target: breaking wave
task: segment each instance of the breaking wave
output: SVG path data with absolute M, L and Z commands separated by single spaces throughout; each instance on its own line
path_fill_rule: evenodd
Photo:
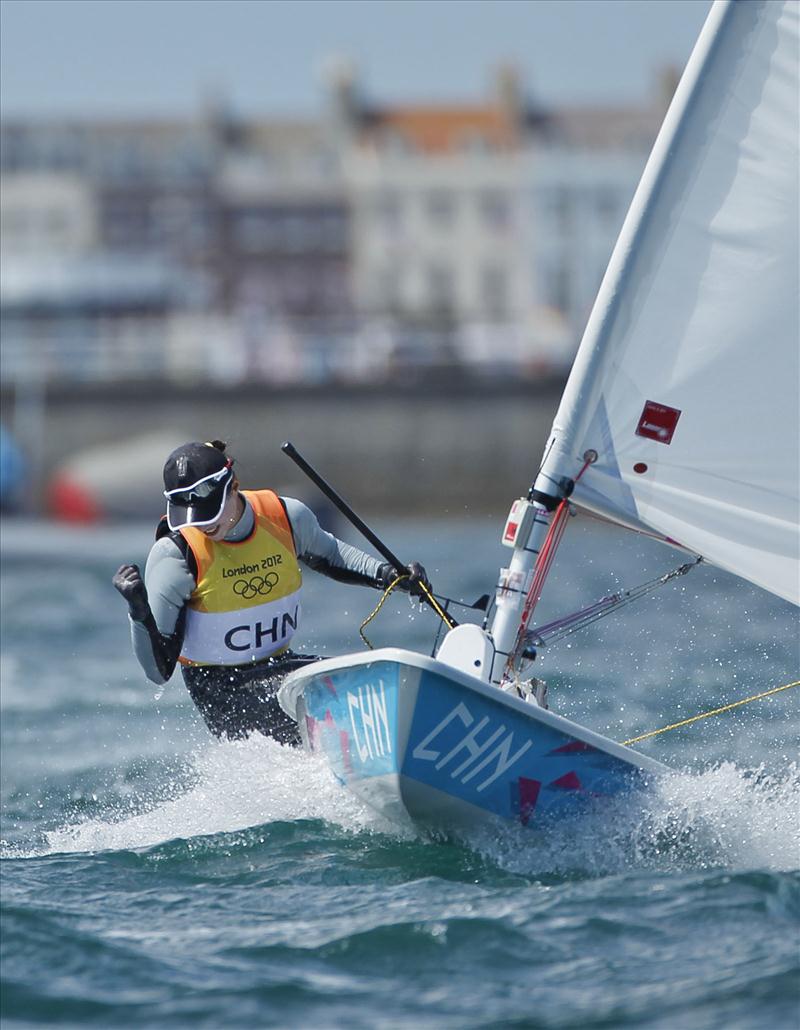
M 672 872 L 720 869 L 739 871 L 757 869 L 775 872 L 795 871 L 800 863 L 800 820 L 797 813 L 800 794 L 800 768 L 792 763 L 781 776 L 767 773 L 764 768 L 742 770 L 730 762 L 722 762 L 699 772 L 675 772 L 656 780 L 647 793 L 616 798 L 580 818 L 527 828 L 504 824 L 496 829 L 471 831 L 461 839 L 507 871 L 536 876 L 546 874 L 597 876 L 636 870 Z
M 800 821 L 797 816 L 800 793 L 800 767 L 791 764 L 780 776 L 723 762 L 699 772 L 676 772 L 655 781 L 647 793 L 602 800 L 603 806 L 577 817 L 524 827 L 504 821 L 459 833 L 454 840 L 505 872 L 531 877 L 594 877 L 638 870 L 672 872 L 721 869 L 736 871 L 755 869 L 780 872 L 797 869 L 800 852 Z M 27 855 L 148 849 L 172 840 L 227 833 L 276 822 L 318 820 L 350 833 L 380 833 L 401 841 L 430 839 L 389 823 L 338 783 L 322 758 L 259 737 L 240 742 L 210 743 L 194 754 L 189 781 L 178 795 L 156 801 L 144 791 L 133 814 L 113 811 L 46 832 L 42 845 Z
M 256 735 L 244 741 L 211 743 L 193 756 L 193 779 L 186 791 L 169 800 L 154 804 L 145 796 L 140 799 L 141 812 L 116 819 L 113 813 L 47 832 L 45 853 L 132 850 L 152 847 L 170 840 L 227 833 L 273 822 L 320 819 L 357 831 L 380 831 L 391 829 L 379 817 L 338 784 L 324 761 L 308 753 Z

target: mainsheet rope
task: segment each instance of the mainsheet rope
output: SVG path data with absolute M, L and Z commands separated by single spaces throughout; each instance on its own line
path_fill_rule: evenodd
M 704 713 L 699 714 L 681 721 L 640 735 L 620 742 L 624 747 L 641 741 L 715 715 L 723 713 L 732 709 L 794 687 L 800 686 L 799 680 L 760 693 Z
M 397 576 L 385 589 L 377 605 L 361 624 L 359 628 L 359 634 L 368 648 L 373 651 L 374 646 L 365 635 L 364 629 L 378 614 L 391 593 L 402 582 L 411 578 L 408 573 Z M 418 581 L 417 585 L 424 594 L 428 603 L 444 623 L 452 628 L 452 620 L 442 608 L 432 593 L 423 582 Z

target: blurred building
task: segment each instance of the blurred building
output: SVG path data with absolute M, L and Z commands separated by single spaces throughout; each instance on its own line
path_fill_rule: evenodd
M 220 105 L 210 105 L 195 122 L 6 122 L 1 125 L 2 265 L 0 279 L 4 380 L 33 375 L 78 378 L 113 376 L 146 378 L 165 373 L 173 377 L 204 378 L 216 372 L 235 381 L 253 368 L 265 375 L 271 365 L 263 343 L 292 321 L 335 320 L 350 316 L 348 218 L 337 153 L 326 143 L 322 125 L 237 121 Z M 221 362 L 220 351 L 230 351 L 230 363 Z
M 365 314 L 392 314 L 401 320 L 428 322 L 510 321 L 524 314 L 528 296 L 523 219 L 521 213 L 523 156 L 529 117 L 512 96 L 500 91 L 484 105 L 380 108 L 351 104 L 349 131 L 343 144 L 348 192 L 353 220 L 353 282 L 356 305 Z M 340 82 L 338 88 L 353 97 L 352 87 Z
M 366 100 L 353 67 L 343 62 L 330 71 L 331 118 L 343 164 L 352 221 L 352 279 L 354 306 L 363 319 L 381 319 L 393 326 L 395 350 L 403 346 L 403 328 L 416 330 L 405 347 L 405 354 L 423 364 L 437 347 L 473 367 L 539 371 L 565 367 L 574 353 L 615 241 L 676 81 L 661 81 L 651 103 L 633 108 L 544 110 L 530 101 L 513 67 L 499 67 L 484 104 L 380 106 Z
M 615 242 L 666 108 L 666 104 L 646 108 L 620 109 L 574 108 L 552 112 L 543 136 L 535 141 L 529 151 L 525 179 L 530 195 L 528 237 L 530 241 L 528 277 L 537 308 L 558 312 L 566 321 L 574 337 L 578 339 L 587 320 Z
M 331 69 L 325 106 L 317 120 L 243 119 L 212 101 L 193 119 L 170 121 L 4 121 L 0 127 L 0 306 L 3 381 L 78 379 L 317 381 L 330 378 L 379 379 L 397 368 L 439 364 L 485 370 L 505 365 L 524 371 L 565 366 L 574 349 L 665 106 L 659 102 L 633 110 L 540 110 L 530 103 L 512 68 L 500 69 L 483 104 L 384 106 L 367 100 L 352 68 L 341 63 Z

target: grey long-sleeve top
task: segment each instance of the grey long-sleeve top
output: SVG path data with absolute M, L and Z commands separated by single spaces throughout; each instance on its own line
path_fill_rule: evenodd
M 382 564 L 379 560 L 340 540 L 322 529 L 312 511 L 300 501 L 290 498 L 282 498 L 293 534 L 298 560 L 312 568 L 336 578 L 377 586 L 378 572 Z M 144 578 L 151 609 L 159 632 L 165 636 L 172 636 L 179 616 L 197 584 L 185 558 L 173 540 L 165 535 L 154 544 L 147 558 Z M 131 629 L 133 650 L 148 679 L 159 684 L 166 682 L 158 669 L 149 635 L 144 625 L 131 619 Z M 254 528 L 254 510 L 245 498 L 245 510 L 241 518 L 225 539 L 234 542 L 245 540 Z

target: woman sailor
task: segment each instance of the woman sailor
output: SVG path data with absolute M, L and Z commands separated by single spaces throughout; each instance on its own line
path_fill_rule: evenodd
M 295 653 L 289 648 L 300 619 L 302 583 L 300 563 L 339 581 L 384 588 L 403 572 L 399 586 L 416 594 L 420 583 L 431 589 L 424 568 L 416 561 L 401 572 L 324 531 L 310 509 L 298 500 L 279 496 L 271 490 L 241 491 L 224 443 L 215 440 L 209 443 L 191 442 L 180 446 L 167 457 L 163 472 L 167 510 L 157 529 L 156 540 L 147 559 L 144 578 L 135 564 L 121 565 L 112 582 L 128 603 L 134 652 L 149 680 L 161 684 L 168 680 L 179 662 L 187 688 L 211 731 L 217 736 L 244 737 L 255 730 L 284 742 L 298 741 L 296 725 L 280 709 L 275 694 L 284 674 L 316 658 Z

